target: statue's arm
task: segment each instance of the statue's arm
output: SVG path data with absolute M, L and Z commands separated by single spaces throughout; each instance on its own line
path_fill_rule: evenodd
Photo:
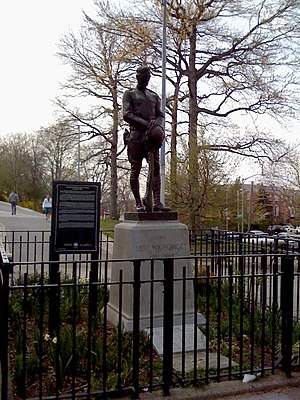
M 123 117 L 124 121 L 128 123 L 132 126 L 138 129 L 148 129 L 149 127 L 149 121 L 141 117 L 135 113 L 133 112 L 132 99 L 129 91 L 126 91 L 123 96 Z

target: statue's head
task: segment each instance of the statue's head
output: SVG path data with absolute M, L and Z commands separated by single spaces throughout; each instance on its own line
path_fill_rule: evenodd
M 143 66 L 138 67 L 136 72 L 136 76 L 138 83 L 138 85 L 142 88 L 146 88 L 149 82 L 151 76 L 151 72 L 150 67 L 146 65 L 141 65 Z

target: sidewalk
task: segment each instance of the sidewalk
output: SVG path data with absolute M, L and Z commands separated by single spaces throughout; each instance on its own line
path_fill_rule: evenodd
M 211 383 L 202 389 L 196 389 L 190 388 L 180 389 L 182 388 L 171 389 L 171 396 L 165 397 L 169 400 L 231 400 L 235 399 L 244 400 L 300 400 L 300 372 L 292 372 L 292 378 L 287 378 L 283 372 L 278 371 L 273 375 L 261 378 L 249 383 L 244 383 L 240 381 L 226 381 L 219 383 Z M 156 391 L 158 392 L 146 393 L 141 393 L 139 397 L 143 400 L 155 400 L 164 399 L 162 391 Z

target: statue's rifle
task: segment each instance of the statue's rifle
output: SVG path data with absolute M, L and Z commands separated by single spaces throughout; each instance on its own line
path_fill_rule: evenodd
M 143 203 L 145 207 L 145 211 L 147 212 L 151 212 L 152 210 L 153 204 L 152 195 L 153 191 L 154 171 L 154 155 L 153 150 L 154 149 L 149 146 L 148 134 L 149 130 L 148 130 L 145 135 L 145 139 L 148 150 L 147 156 L 148 166 L 148 172 L 145 196 L 143 200 Z

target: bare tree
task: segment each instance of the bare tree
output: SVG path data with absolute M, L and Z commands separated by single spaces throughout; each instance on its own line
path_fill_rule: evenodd
M 40 129 L 37 133 L 40 145 L 44 154 L 45 164 L 44 166 L 45 170 L 44 179 L 46 180 L 45 185 L 50 192 L 53 180 L 74 179 L 76 175 L 76 146 L 76 142 L 74 136 L 74 129 L 68 122 L 60 121 L 53 125 Z
M 282 141 L 272 138 L 269 132 L 261 132 L 256 125 L 257 118 L 267 114 L 281 121 L 295 116 L 298 111 L 299 76 L 297 68 L 299 64 L 299 0 L 167 0 L 167 65 L 168 95 L 167 108 L 171 130 L 171 176 L 176 187 L 178 167 L 178 137 L 186 138 L 188 145 L 188 174 L 191 204 L 198 203 L 199 165 L 199 154 L 208 150 L 231 153 L 244 157 L 251 157 L 261 162 L 279 160 L 284 151 Z M 93 99 L 86 112 L 61 101 L 62 108 L 81 123 L 86 125 L 104 139 L 103 146 L 110 154 L 111 190 L 111 217 L 117 217 L 117 182 L 118 130 L 122 122 L 120 115 L 120 100 L 123 89 L 129 85 L 131 75 L 137 64 L 146 62 L 152 66 L 154 75 L 159 76 L 161 65 L 162 16 L 160 0 L 137 2 L 125 10 L 110 7 L 104 0 L 96 0 L 95 4 L 98 9 L 97 21 L 85 16 L 85 25 L 78 39 L 71 33 L 62 38 L 59 56 L 72 67 L 73 73 L 64 88 L 69 90 L 69 98 L 78 96 Z M 241 134 L 239 127 L 232 118 L 236 115 L 241 118 L 248 115 L 253 118 L 253 123 L 245 134 Z
M 24 199 L 26 196 L 26 188 L 28 180 L 30 177 L 30 172 L 28 167 L 30 156 L 29 141 L 26 134 L 16 133 L 4 138 L 1 144 L 1 171 L 0 175 L 4 191 L 8 193 L 12 190 L 19 192 L 20 199 Z
M 47 167 L 45 155 L 45 152 L 38 137 L 36 133 L 32 133 L 28 138 L 29 139 L 28 148 L 29 156 L 27 160 L 28 178 L 27 188 L 27 192 L 33 202 L 33 209 L 38 210 L 41 208 L 42 200 L 45 195 L 45 192 L 49 190 L 45 184 L 45 178 L 47 175 Z
M 295 116 L 299 109 L 298 99 L 299 93 L 299 0 L 232 1 L 222 0 L 168 0 L 167 5 L 167 47 L 167 79 L 173 90 L 169 97 L 170 115 L 172 115 L 171 163 L 174 174 L 176 174 L 176 135 L 186 134 L 188 138 L 189 164 L 189 174 L 192 187 L 196 187 L 197 163 L 198 146 L 202 146 L 201 138 L 204 132 L 208 144 L 215 151 L 225 151 L 262 160 L 276 160 L 282 155 L 281 142 L 274 139 L 266 132 L 260 132 L 254 123 L 249 131 L 242 137 L 230 117 L 237 116 L 252 115 L 254 119 L 262 115 L 268 114 L 277 119 Z M 159 59 L 161 52 L 162 23 L 161 2 L 157 0 L 152 2 L 135 2 L 133 7 L 125 12 L 102 7 L 101 10 L 107 21 L 111 31 L 126 38 L 128 43 L 127 59 L 135 62 L 144 59 L 159 70 Z
M 85 24 L 78 39 L 71 31 L 61 38 L 58 56 L 66 63 L 71 66 L 73 73 L 63 87 L 68 104 L 60 98 L 59 106 L 73 118 L 93 131 L 94 135 L 101 137 L 102 150 L 95 150 L 94 156 L 99 157 L 99 163 L 109 166 L 110 178 L 110 215 L 112 219 L 118 217 L 117 202 L 117 163 L 119 152 L 118 133 L 122 120 L 120 115 L 121 105 L 121 97 L 123 88 L 129 84 L 131 72 L 129 73 L 130 68 L 123 62 L 122 54 L 124 47 L 123 38 L 113 35 L 107 31 L 105 24 L 94 20 L 85 15 Z M 89 106 L 86 112 L 80 111 L 70 104 L 70 99 L 79 96 L 88 100 Z

